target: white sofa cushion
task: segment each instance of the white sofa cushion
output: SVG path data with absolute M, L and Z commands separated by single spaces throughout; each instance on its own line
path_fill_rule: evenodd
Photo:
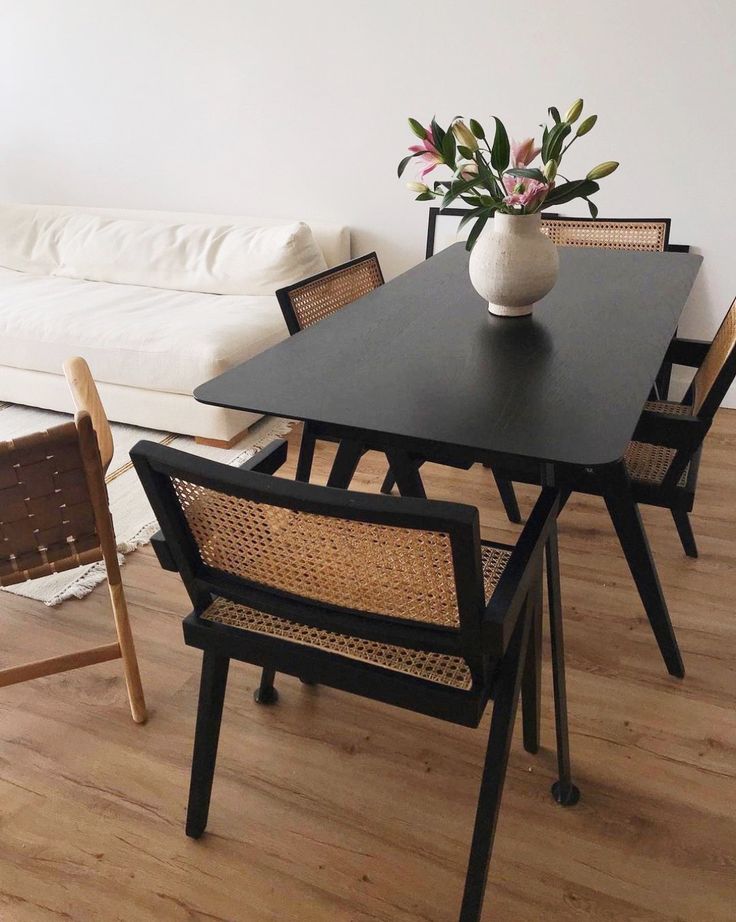
M 69 217 L 48 208 L 22 204 L 0 206 L 0 266 L 38 275 L 50 275 L 59 266 L 59 245 L 61 236 Z
M 287 337 L 287 330 L 275 297 L 215 295 L 51 277 L 40 277 L 0 268 L 0 365 L 59 374 L 64 359 L 78 353 L 86 358 L 97 381 L 189 395 L 195 387 Z
M 68 215 L 58 242 L 59 264 L 52 274 L 63 277 L 195 292 L 229 295 L 273 295 L 278 288 L 322 271 L 328 267 L 308 225 L 302 222 L 267 227 L 173 223 L 169 224 L 116 218 L 89 214 Z

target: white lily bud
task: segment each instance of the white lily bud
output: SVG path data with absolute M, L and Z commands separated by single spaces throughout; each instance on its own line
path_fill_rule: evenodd
M 426 184 L 416 181 L 410 181 L 406 183 L 406 188 L 410 191 L 414 192 L 418 194 L 423 194 L 429 192 L 429 188 Z

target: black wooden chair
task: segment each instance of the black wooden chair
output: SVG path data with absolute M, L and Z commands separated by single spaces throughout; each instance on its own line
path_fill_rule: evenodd
M 289 332 L 293 335 L 317 323 L 384 284 L 384 278 L 377 255 L 373 252 L 278 290 L 276 295 Z M 317 439 L 332 442 L 339 442 L 327 432 L 321 432 L 313 423 L 304 422 L 296 473 L 297 481 L 309 482 Z M 355 461 L 356 468 L 360 456 Z M 365 446 L 363 453 L 369 449 Z
M 689 518 L 695 499 L 702 445 L 725 395 L 736 378 L 736 300 L 733 301 L 712 342 L 674 338 L 665 357 L 669 363 L 698 369 L 682 402 L 647 400 L 633 438 L 624 455 L 627 476 L 635 502 L 670 509 L 685 553 L 691 557 L 698 557 L 698 551 Z M 538 483 L 538 473 L 530 467 L 517 466 L 504 472 L 504 476 L 519 482 Z M 602 496 L 599 479 L 577 477 L 575 491 Z M 561 482 L 561 508 L 573 492 Z
M 130 454 L 162 528 L 166 543 L 157 549 L 165 566 L 179 571 L 194 607 L 184 621 L 185 642 L 204 651 L 186 830 L 189 837 L 200 838 L 206 827 L 230 659 L 252 663 L 263 669 L 257 701 L 275 701 L 273 678 L 278 671 L 470 727 L 477 727 L 490 699 L 493 709 L 460 919 L 464 922 L 479 921 L 519 696 L 522 692 L 524 747 L 535 752 L 539 745 L 542 583 L 543 553 L 547 545 L 559 770 L 552 794 L 563 805 L 575 804 L 579 794 L 570 777 L 556 536 L 557 490 L 543 489 L 515 547 L 480 540 L 478 510 L 457 504 L 363 494 L 300 483 L 258 473 L 261 464 L 270 472 L 283 457 L 284 443 L 273 445 L 242 470 L 202 459 L 155 443 L 139 442 Z
M 276 295 L 289 332 L 293 335 L 333 314 L 385 283 L 377 253 L 373 252 L 278 290 Z M 340 441 L 311 422 L 304 422 L 296 473 L 296 480 L 309 483 L 317 439 L 331 442 Z M 510 522 L 520 523 L 521 519 L 512 484 L 495 479 Z M 351 478 L 361 458 L 371 447 L 366 442 L 349 460 L 349 475 Z M 389 494 L 395 485 L 395 478 L 390 466 L 380 491 Z M 411 458 L 411 463 L 419 467 L 426 459 Z M 470 465 L 463 465 L 461 469 L 467 469 Z
M 686 554 L 691 557 L 699 556 L 689 517 L 694 504 L 703 441 L 712 424 L 713 419 L 736 375 L 736 300 L 734 300 L 711 343 L 676 338 L 671 344 L 666 357 L 669 366 L 682 365 L 698 369 L 682 402 L 651 401 L 646 404 L 639 424 L 625 456 L 626 465 L 637 502 L 669 508 Z

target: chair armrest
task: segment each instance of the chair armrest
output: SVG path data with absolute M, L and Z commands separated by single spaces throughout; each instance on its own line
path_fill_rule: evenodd
M 543 488 L 515 546 L 508 562 L 487 605 L 483 621 L 483 639 L 487 650 L 501 656 L 509 643 L 523 602 L 525 598 L 536 567 L 540 562 L 547 539 L 555 525 L 560 506 L 560 491 L 554 487 Z
M 667 363 L 697 368 L 702 364 L 711 345 L 711 342 L 689 339 L 675 338 L 671 342 L 664 360 Z
M 642 414 L 638 423 L 632 439 L 634 441 L 680 449 L 688 449 L 697 447 L 702 442 L 711 424 L 696 417 L 681 416 L 645 410 Z
M 283 466 L 287 459 L 288 447 L 287 441 L 283 439 L 278 439 L 271 442 L 252 457 L 239 466 L 241 470 L 252 471 L 267 474 L 272 474 Z
M 253 471 L 266 474 L 272 474 L 284 464 L 287 458 L 288 444 L 285 439 L 276 439 L 238 467 L 242 470 Z M 162 569 L 174 572 L 179 571 L 161 530 L 159 530 L 151 537 L 151 543 L 160 565 Z
M 179 571 L 172 556 L 162 531 L 158 530 L 151 538 L 151 543 L 160 565 L 162 569 L 174 572 Z

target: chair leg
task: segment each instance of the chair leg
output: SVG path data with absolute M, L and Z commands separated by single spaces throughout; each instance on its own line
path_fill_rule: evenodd
M 230 658 L 205 650 L 203 658 L 190 785 L 186 825 L 186 835 L 198 839 L 206 829 L 218 744 L 223 706 Z
M 299 482 L 309 482 L 310 478 L 316 442 L 316 438 L 309 423 L 305 421 L 303 428 L 295 478 Z
M 395 478 L 390 467 L 386 474 L 380 490 L 381 494 L 390 494 L 395 486 Z
M 546 549 L 548 600 L 550 623 L 557 750 L 558 766 L 558 780 L 552 785 L 551 792 L 557 803 L 563 806 L 574 806 L 580 800 L 580 791 L 572 781 L 568 725 L 562 612 L 557 533 L 555 527 L 548 538 Z
M 117 557 L 117 550 L 102 546 L 107 572 L 108 586 L 115 624 L 123 665 L 124 674 L 131 713 L 135 722 L 144 723 L 147 718 L 147 712 L 134 643 Z
M 694 558 L 698 558 L 698 552 L 696 543 L 687 511 L 680 509 L 671 509 L 671 513 L 674 521 L 684 550 L 687 556 Z
M 541 711 L 542 635 L 542 573 L 540 568 L 538 583 L 530 590 L 529 603 L 532 609 L 532 620 L 522 683 L 522 709 L 524 749 L 533 754 L 539 752 L 541 732 Z
M 253 696 L 256 703 L 263 705 L 268 705 L 275 704 L 278 700 L 278 693 L 274 686 L 275 670 L 263 667 L 260 683 Z
M 510 522 L 518 524 L 522 521 L 518 504 L 512 482 L 502 478 L 492 469 L 493 476 L 508 518 Z
M 479 797 L 460 917 L 460 922 L 479 922 L 481 914 L 490 861 L 509 755 L 525 660 L 531 620 L 526 612 L 520 618 L 506 653 L 499 678 L 492 715 L 490 732 Z

